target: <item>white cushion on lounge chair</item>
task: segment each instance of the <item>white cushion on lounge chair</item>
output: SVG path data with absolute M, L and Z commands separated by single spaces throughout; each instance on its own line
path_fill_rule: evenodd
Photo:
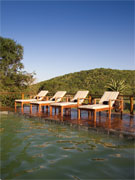
M 39 92 L 34 98 L 35 99 L 18 99 L 14 101 L 17 102 L 21 102 L 19 103 L 23 102 L 26 102 L 37 101 L 36 97 L 37 98 L 39 99 L 37 100 L 42 100 L 46 95 L 48 92 L 48 91 L 43 90 Z
M 19 99 L 14 101 L 18 102 L 29 102 L 38 101 L 35 99 Z
M 47 100 L 49 101 L 34 101 L 30 103 L 32 104 L 50 104 L 55 102 L 53 101 Z
M 75 95 L 71 101 L 72 103 L 75 99 L 76 101 L 79 97 L 80 101 L 80 103 L 83 103 L 84 99 L 80 99 L 82 98 L 86 98 L 87 94 L 88 96 L 89 91 L 78 91 Z
M 62 106 L 73 105 L 77 105 L 77 102 L 61 102 L 57 103 L 53 103 L 50 105 L 55 106 Z
M 64 95 L 66 94 L 66 91 L 59 91 L 55 93 L 55 94 L 50 100 L 46 101 L 36 101 L 35 103 L 35 101 L 30 104 L 50 104 L 55 102 L 55 101 L 53 101 L 51 100 L 56 98 L 56 102 L 57 102 L 59 102 Z M 57 98 L 58 98 L 58 99 L 57 100 Z
M 83 105 L 78 107 L 81 109 L 98 109 L 105 108 L 109 108 L 109 105 L 97 104 L 93 104 L 95 105 Z
M 37 96 L 39 97 L 43 97 L 44 96 L 49 92 L 47 91 L 43 90 L 39 92 Z
M 54 93 L 56 94 L 49 100 L 56 99 L 56 103 L 57 102 L 61 101 L 61 99 L 66 93 L 66 91 L 57 91 L 59 92 Z
M 48 92 L 49 91 L 45 91 L 43 90 L 39 92 L 34 98 L 38 100 L 42 100 L 46 95 Z
M 110 100 L 117 99 L 119 92 L 108 91 L 104 92 L 104 93 L 99 102 L 99 104 L 103 104 L 104 101 L 109 101 Z M 112 107 L 115 101 L 111 101 L 111 105 Z

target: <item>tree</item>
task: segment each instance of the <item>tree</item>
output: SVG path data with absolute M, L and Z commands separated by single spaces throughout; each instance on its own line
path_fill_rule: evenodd
M 121 93 L 125 92 L 123 91 L 128 87 L 125 85 L 125 81 L 123 80 L 116 80 L 112 79 L 111 82 L 109 82 L 106 86 L 107 90 L 112 91 L 117 91 Z
M 0 37 L 0 78 L 1 76 L 0 84 L 0 88 L 13 91 L 17 89 L 23 89 L 27 87 L 30 83 L 34 81 L 34 73 L 28 73 L 25 71 L 23 71 L 24 66 L 22 62 L 21 61 L 23 58 L 23 47 L 19 44 L 17 44 L 14 40 L 7 38 Z

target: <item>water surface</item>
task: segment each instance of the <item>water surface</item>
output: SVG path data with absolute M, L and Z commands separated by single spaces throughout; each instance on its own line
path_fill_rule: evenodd
M 105 134 L 97 134 L 96 132 L 80 131 L 74 129 L 70 127 L 53 123 L 47 123 L 42 120 L 38 120 L 33 118 L 28 118 L 18 115 L 10 114 L 8 115 L 2 115 L 1 118 L 0 135 L 1 133 L 1 179 L 76 179 L 74 180 L 84 179 L 134 179 L 134 144 L 133 140 L 127 140 L 123 138 L 113 137 L 109 136 Z

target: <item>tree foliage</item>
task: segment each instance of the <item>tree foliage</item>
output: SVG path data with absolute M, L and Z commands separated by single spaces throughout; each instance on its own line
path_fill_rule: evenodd
M 65 90 L 69 93 L 74 93 L 79 90 L 89 90 L 90 94 L 97 94 L 102 95 L 104 91 L 108 89 L 107 86 L 108 82 L 110 82 L 112 78 L 119 86 L 119 88 L 118 90 L 123 94 L 131 95 L 135 94 L 135 71 L 133 70 L 120 70 L 110 69 L 98 68 L 100 69 L 95 69 L 84 71 L 67 74 L 63 76 L 61 76 L 45 81 L 43 81 L 32 86 L 30 87 L 38 91 L 39 90 L 46 89 L 53 93 L 54 93 L 59 90 Z M 126 87 L 128 88 L 124 88 L 124 86 Z
M 28 73 L 25 71 L 23 71 L 24 66 L 22 62 L 21 61 L 23 58 L 23 47 L 19 44 L 17 44 L 14 40 L 7 38 L 0 37 L 0 78 L 0 91 L 6 90 L 7 91 L 14 91 L 21 90 L 27 87 L 34 79 L 34 73 Z
M 117 80 L 111 79 L 111 80 L 106 86 L 107 90 L 110 91 L 117 91 L 121 93 L 125 92 L 124 91 L 127 87 L 127 85 L 126 85 L 124 80 Z

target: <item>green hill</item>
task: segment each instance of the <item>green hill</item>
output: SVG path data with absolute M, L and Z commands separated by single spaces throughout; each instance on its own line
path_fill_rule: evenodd
M 126 83 L 127 87 L 123 93 L 125 95 L 131 95 L 135 94 L 135 70 L 123 70 L 107 69 L 102 68 L 98 69 L 95 69 L 77 72 L 63 75 L 49 80 L 43 81 L 32 86 L 31 89 L 32 90 L 38 91 L 44 89 L 48 90 L 52 93 L 54 93 L 59 90 L 65 90 L 69 93 L 74 93 L 79 90 L 90 90 L 88 91 L 92 94 L 101 94 L 106 90 L 105 86 L 111 79 L 118 80 L 125 80 L 125 85 Z

